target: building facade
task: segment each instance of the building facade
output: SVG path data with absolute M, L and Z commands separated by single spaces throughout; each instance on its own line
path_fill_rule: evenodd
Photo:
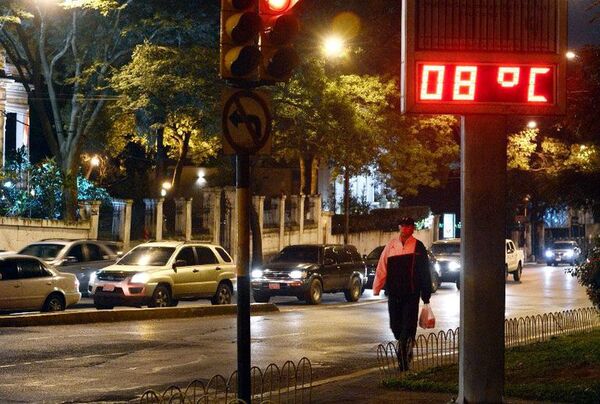
M 18 149 L 29 145 L 30 121 L 29 107 L 27 94 L 23 85 L 18 82 L 14 79 L 18 76 L 15 68 L 7 60 L 3 52 L 0 52 L 0 149 L 1 163 L 4 168 L 6 162 L 6 158 Z

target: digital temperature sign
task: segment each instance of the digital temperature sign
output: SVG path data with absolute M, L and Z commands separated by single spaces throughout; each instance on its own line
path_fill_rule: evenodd
M 550 65 L 489 64 L 451 63 L 417 63 L 417 101 L 427 103 L 443 102 L 448 103 L 517 103 L 543 105 L 552 105 L 555 101 L 556 66 Z

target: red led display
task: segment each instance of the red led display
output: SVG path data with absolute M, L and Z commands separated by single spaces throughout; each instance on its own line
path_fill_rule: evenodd
M 418 103 L 503 103 L 537 105 L 551 105 L 555 103 L 556 65 L 487 64 L 457 63 L 417 63 L 417 90 L 416 97 Z

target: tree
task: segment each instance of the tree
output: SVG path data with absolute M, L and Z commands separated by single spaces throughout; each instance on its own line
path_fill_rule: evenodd
M 129 128 L 126 132 L 135 133 L 148 138 L 148 129 L 154 129 L 164 134 L 163 143 L 169 147 L 169 153 L 177 162 L 172 181 L 173 188 L 178 189 L 183 164 L 188 156 L 198 163 L 216 155 L 219 148 L 217 110 L 220 88 L 217 77 L 217 64 L 218 58 L 216 52 L 208 48 L 163 46 L 146 43 L 137 47 L 133 53 L 131 62 L 121 68 L 111 79 L 111 85 L 120 96 L 116 104 L 120 114 L 132 116 L 142 114 L 146 122 L 140 125 L 140 119 L 127 121 L 137 124 L 135 128 Z M 115 131 L 114 136 L 121 137 L 122 131 Z
M 59 168 L 62 179 L 64 206 L 63 218 L 74 221 L 77 204 L 77 184 L 76 179 L 79 163 L 78 158 L 82 139 L 88 136 L 108 96 L 107 80 L 111 68 L 120 62 L 127 54 L 127 44 L 131 35 L 123 31 L 126 22 L 123 13 L 131 1 L 103 0 L 86 0 L 70 3 L 39 2 L 32 0 L 6 0 L 0 6 L 0 44 L 17 70 L 17 80 L 22 83 L 28 95 L 31 107 L 41 121 L 42 133 Z

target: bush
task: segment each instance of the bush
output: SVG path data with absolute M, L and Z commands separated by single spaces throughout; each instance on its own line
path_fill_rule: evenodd
M 577 277 L 580 284 L 586 287 L 586 291 L 591 301 L 596 307 L 600 309 L 600 237 L 597 237 L 595 241 L 595 246 L 590 250 L 586 261 L 576 267 L 566 269 L 566 271 L 572 275 Z
M 413 217 L 416 223 L 428 217 L 430 213 L 430 208 L 426 206 L 412 206 L 389 209 L 372 209 L 369 214 L 359 215 L 350 215 L 349 232 L 354 233 L 369 231 L 380 231 L 389 232 L 398 231 L 398 223 L 399 219 L 405 216 Z M 344 214 L 340 215 L 334 215 L 332 219 L 332 234 L 344 234 Z

